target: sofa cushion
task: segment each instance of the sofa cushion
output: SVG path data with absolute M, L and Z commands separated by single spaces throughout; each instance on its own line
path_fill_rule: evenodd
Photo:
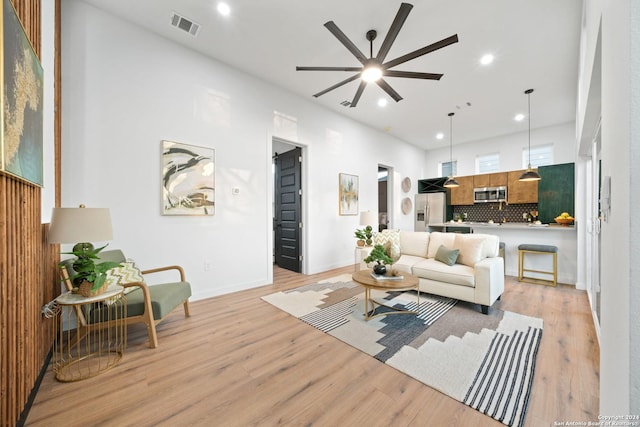
M 426 258 L 427 256 L 427 252 L 430 240 L 430 232 L 400 231 L 400 246 L 402 255 L 411 255 Z
M 385 248 L 385 252 L 395 261 L 399 258 L 401 254 L 400 237 L 400 231 L 396 229 L 386 229 L 374 235 L 374 245 L 381 245 Z
M 416 264 L 421 262 L 426 259 L 423 257 L 403 254 L 392 266 L 392 269 L 394 269 L 404 273 L 412 274 L 412 267 Z
M 434 258 L 440 246 L 443 245 L 449 248 L 454 248 L 454 240 L 457 233 L 453 233 L 431 232 L 430 235 L 428 248 L 427 255 L 428 258 Z
M 458 285 L 471 287 L 475 287 L 475 283 L 474 268 L 460 264 L 456 264 L 449 266 L 434 259 L 426 259 L 414 265 L 412 269 L 412 274 L 421 278 Z
M 468 234 L 456 234 L 453 247 L 460 251 L 457 263 L 466 265 L 472 268 L 476 263 L 485 258 L 482 253 L 485 238 L 481 236 L 476 236 Z
M 500 244 L 498 236 L 494 235 L 486 234 L 474 234 L 475 237 L 481 237 L 485 238 L 483 245 L 482 254 L 483 258 L 494 257 L 498 256 L 499 248 L 499 244 Z

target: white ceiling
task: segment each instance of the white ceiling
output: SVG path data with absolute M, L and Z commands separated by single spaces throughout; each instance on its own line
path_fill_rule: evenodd
M 353 119 L 389 133 L 416 146 L 428 149 L 449 145 L 449 112 L 455 112 L 453 123 L 453 144 L 528 130 L 526 121 L 514 122 L 515 113 L 527 113 L 526 89 L 535 88 L 531 98 L 531 124 L 533 129 L 575 120 L 582 0 L 412 0 L 413 8 L 387 56 L 387 61 L 457 33 L 460 42 L 397 66 L 393 69 L 445 74 L 440 81 L 393 78 L 385 79 L 404 99 L 397 103 L 375 84 L 368 84 L 356 108 L 343 107 L 340 102 L 353 99 L 359 81 L 351 82 L 318 98 L 312 95 L 352 75 L 347 72 L 296 71 L 295 66 L 361 66 L 351 53 L 323 26 L 331 19 L 367 57 L 369 45 L 365 35 L 370 28 L 379 31 L 374 46 L 374 57 L 400 5 L 400 1 L 380 0 L 326 0 L 318 1 L 288 0 L 226 0 L 232 11 L 229 17 L 220 16 L 216 10 L 217 0 L 83 0 L 88 3 L 139 25 L 176 42 L 258 77 Z M 171 12 L 177 12 L 202 26 L 195 38 L 170 25 Z M 479 65 L 479 58 L 486 53 L 495 54 L 495 61 L 489 66 Z M 378 98 L 388 98 L 389 104 L 383 108 L 377 106 Z M 442 141 L 434 137 L 439 131 L 446 135 Z M 283 111 L 294 116 L 296 111 Z

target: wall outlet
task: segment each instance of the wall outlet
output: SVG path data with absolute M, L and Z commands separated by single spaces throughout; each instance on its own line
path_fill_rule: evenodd
M 235 195 L 239 195 L 240 193 L 240 189 L 237 187 L 233 187 L 232 190 L 232 194 Z
M 205 262 L 204 260 L 204 267 L 203 265 L 204 271 L 210 271 L 211 267 L 211 261 L 206 260 Z

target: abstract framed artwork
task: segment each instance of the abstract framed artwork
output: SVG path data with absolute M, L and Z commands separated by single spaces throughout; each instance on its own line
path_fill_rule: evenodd
M 358 215 L 358 176 L 341 173 L 339 175 L 339 215 Z
M 215 209 L 215 154 L 214 149 L 175 142 L 163 140 L 161 144 L 162 150 L 162 215 L 214 215 Z
M 39 186 L 43 186 L 43 70 L 38 58 L 10 1 L 3 0 L 2 15 L 2 49 L 0 61 L 2 65 L 1 105 L 2 129 L 0 144 L 0 170 Z

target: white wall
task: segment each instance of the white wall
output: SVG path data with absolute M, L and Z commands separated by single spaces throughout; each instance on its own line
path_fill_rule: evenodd
M 272 271 L 271 141 L 273 136 L 290 139 L 304 147 L 303 183 L 304 235 L 303 250 L 306 272 L 311 273 L 354 263 L 353 230 L 359 226 L 357 216 L 338 216 L 338 174 L 342 172 L 360 176 L 360 210 L 377 210 L 377 163 L 391 165 L 399 176 L 423 177 L 424 152 L 385 134 L 363 126 L 300 98 L 143 30 L 81 2 L 62 1 L 63 114 L 62 206 L 110 207 L 115 235 L 110 247 L 121 248 L 143 268 L 176 263 L 184 266 L 197 299 L 270 283 Z M 216 216 L 160 216 L 160 141 L 164 139 L 214 148 L 216 161 Z M 295 131 L 284 133 L 272 123 L 274 110 L 295 118 Z M 395 228 L 413 228 L 412 215 L 401 215 L 399 199 L 394 205 Z M 401 196 L 399 178 L 393 188 Z M 230 194 L 233 187 L 240 188 L 239 196 Z M 211 271 L 204 271 L 205 262 L 211 262 Z
M 601 84 L 602 92 L 601 108 L 602 126 L 602 176 L 611 176 L 611 211 L 608 222 L 602 223 L 601 240 L 602 263 L 601 267 L 602 289 L 600 348 L 600 414 L 613 416 L 640 413 L 640 331 L 636 309 L 640 304 L 638 257 L 640 253 L 638 240 L 640 236 L 636 222 L 631 221 L 632 207 L 638 207 L 639 144 L 640 128 L 635 118 L 640 114 L 640 90 L 637 72 L 640 65 L 640 37 L 637 26 L 640 19 L 640 10 L 637 2 L 626 0 L 587 0 L 583 41 L 584 58 L 580 75 L 578 102 L 580 139 L 588 139 L 593 130 L 590 126 L 590 90 Z M 598 33 L 601 24 L 602 75 L 592 76 Z
M 459 144 L 453 144 L 452 151 L 452 159 L 457 162 L 457 176 L 476 175 L 475 167 L 476 157 L 489 154 L 500 153 L 500 171 L 507 171 L 523 169 L 522 162 L 522 149 L 528 149 L 528 129 L 522 132 Z M 576 156 L 576 143 L 575 122 L 571 122 L 563 124 L 531 130 L 531 147 L 553 144 L 554 164 L 559 164 L 575 162 Z M 448 162 L 450 158 L 449 146 L 427 151 L 426 178 L 438 177 L 438 165 L 442 162 Z
M 41 4 L 42 39 L 41 50 L 41 62 L 43 69 L 43 77 L 44 81 L 43 90 L 43 186 L 41 193 L 41 223 L 50 223 L 51 212 L 55 204 L 55 150 L 54 127 L 54 68 L 55 48 L 54 44 L 55 26 L 55 3 L 46 1 Z

